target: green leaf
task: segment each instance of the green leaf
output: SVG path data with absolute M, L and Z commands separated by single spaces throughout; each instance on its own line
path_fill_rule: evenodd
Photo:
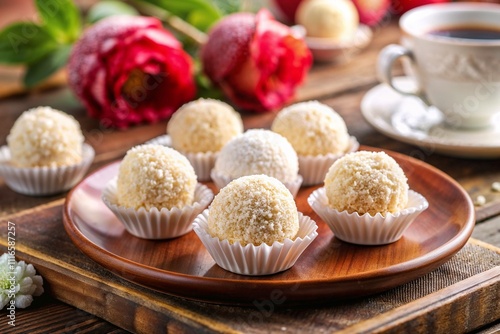
M 26 87 L 31 87 L 41 82 L 46 79 L 51 75 L 61 68 L 67 63 L 70 53 L 72 46 L 70 45 L 59 45 L 59 47 L 51 52 L 28 67 L 24 77 L 24 83 Z
M 194 78 L 196 83 L 197 89 L 197 94 L 199 97 L 216 99 L 220 100 L 224 100 L 225 96 L 221 89 L 213 85 L 210 79 L 203 73 L 202 69 L 202 65 L 199 59 L 194 59 Z
M 211 19 L 207 21 L 207 17 L 205 13 L 201 11 L 195 10 L 190 12 L 187 16 L 185 20 L 191 24 L 196 27 L 203 27 L 204 31 L 208 29 L 212 24 L 213 23 Z
M 106 17 L 114 15 L 139 15 L 138 11 L 133 7 L 127 4 L 120 1 L 101 1 L 91 7 L 87 15 L 87 21 L 90 23 L 94 23 Z
M 37 9 L 47 30 L 55 37 L 57 41 L 64 43 L 71 43 L 77 40 L 81 32 L 81 21 L 79 9 L 76 6 L 72 0 L 36 0 Z
M 242 2 L 245 2 L 245 0 L 211 0 L 210 2 L 217 8 L 225 15 L 226 15 L 240 11 L 241 11 L 242 6 Z M 259 3 L 259 1 L 256 2 Z
M 191 24 L 201 31 L 207 31 L 210 26 L 221 18 L 222 14 L 218 8 L 213 5 L 209 0 L 185 0 L 181 1 L 163 0 L 140 0 L 143 2 L 147 2 L 167 11 L 170 13 L 179 17 Z
M 225 100 L 225 96 L 221 89 L 214 86 L 210 84 L 209 79 L 205 77 L 200 75 L 195 77 L 197 88 L 197 93 L 198 97 L 209 98 L 221 100 Z
M 56 48 L 57 47 L 57 43 L 49 32 L 43 27 L 31 22 L 20 22 L 10 25 L 0 32 L 0 63 L 15 64 L 28 64 L 37 60 Z

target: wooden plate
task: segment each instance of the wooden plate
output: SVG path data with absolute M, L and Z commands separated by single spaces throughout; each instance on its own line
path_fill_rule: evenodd
M 117 174 L 119 161 L 108 165 L 87 177 L 68 194 L 64 209 L 64 226 L 75 245 L 90 258 L 122 278 L 165 293 L 195 300 L 220 303 L 249 304 L 264 300 L 275 302 L 315 302 L 363 296 L 383 291 L 405 283 L 431 271 L 446 261 L 464 246 L 473 230 L 474 222 L 474 207 L 468 195 L 457 182 L 442 172 L 423 162 L 397 153 L 387 152 L 397 160 L 404 170 L 409 180 L 410 188 L 424 195 L 430 204 L 428 209 L 418 217 L 398 242 L 383 246 L 361 246 L 345 243 L 335 238 L 330 230 L 311 209 L 307 203 L 307 197 L 316 187 L 302 188 L 296 198 L 298 210 L 309 216 L 318 223 L 318 236 L 292 268 L 284 272 L 268 276 L 254 277 L 238 275 L 226 271 L 216 265 L 194 232 L 172 240 L 162 241 L 143 240 L 130 235 L 101 201 L 101 192 L 107 181 Z M 360 147 L 366 150 L 377 150 L 369 147 Z

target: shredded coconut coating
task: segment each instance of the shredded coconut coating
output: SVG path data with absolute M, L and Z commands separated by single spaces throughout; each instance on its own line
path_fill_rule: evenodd
M 349 144 L 349 136 L 346 125 L 342 117 L 330 107 L 317 101 L 307 101 L 288 106 L 278 113 L 272 124 L 271 129 L 285 137 L 291 144 L 297 153 L 302 156 L 311 155 L 339 154 L 344 153 L 348 150 Z
M 177 110 L 173 115 L 167 126 L 167 132 L 170 136 L 172 141 L 172 147 L 182 152 L 218 152 L 230 139 L 243 132 L 243 125 L 241 117 L 231 106 L 224 102 L 217 100 L 200 98 L 200 99 L 187 103 Z
M 297 9 L 296 16 L 296 23 L 305 27 L 308 36 L 314 37 L 329 38 L 339 41 L 352 39 L 355 32 L 359 24 L 359 15 L 357 10 L 351 0 L 308 0 L 301 3 Z
M 16 120 L 7 138 L 7 143 L 9 147 L 11 155 L 11 163 L 16 166 L 21 167 L 39 167 L 46 166 L 53 167 L 73 165 L 81 162 L 82 158 L 82 146 L 84 139 L 79 123 L 74 117 L 63 112 L 49 107 L 38 107 L 26 111 Z
M 263 174 L 274 177 L 283 182 L 292 182 L 296 180 L 298 173 L 298 158 L 296 153 L 290 143 L 282 136 L 269 130 L 261 129 L 252 129 L 230 140 L 221 150 L 214 166 L 215 171 L 232 179 L 248 175 Z
M 358 151 L 347 155 L 337 160 L 330 168 L 325 179 L 325 188 L 330 207 L 340 211 L 356 212 L 361 215 L 367 213 L 373 216 L 377 213 L 384 215 L 397 212 L 405 208 L 408 201 L 408 188 L 407 179 L 403 171 L 394 159 L 383 152 Z
M 221 240 L 227 240 L 231 243 L 239 242 L 243 245 L 250 244 L 259 245 L 263 243 L 270 245 L 275 241 L 282 242 L 287 238 L 294 239 L 299 229 L 298 213 L 293 197 L 286 187 L 277 179 L 264 175 L 251 175 L 234 180 L 224 187 L 214 199 L 209 209 L 208 224 L 209 232 L 213 237 L 217 237 Z
M 173 149 L 160 145 L 140 145 L 129 150 L 120 165 L 117 183 L 117 196 L 118 204 L 122 206 L 137 209 L 143 207 L 148 210 L 154 207 L 171 209 L 175 207 L 181 208 L 192 203 L 197 182 L 197 178 L 193 168 L 187 159 L 181 154 Z

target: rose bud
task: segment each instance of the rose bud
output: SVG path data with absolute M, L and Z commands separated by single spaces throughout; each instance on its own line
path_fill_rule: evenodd
M 351 0 L 356 7 L 359 13 L 360 22 L 369 26 L 374 26 L 381 22 L 387 15 L 389 11 L 391 4 L 390 0 Z
M 123 128 L 142 122 L 155 122 L 168 117 L 180 106 L 194 98 L 196 91 L 193 75 L 192 58 L 183 51 L 181 43 L 169 32 L 163 28 L 161 23 L 157 18 L 132 16 L 111 16 L 100 21 L 86 30 L 74 47 L 68 64 L 69 82 L 71 88 L 86 107 L 90 116 L 100 119 L 104 125 Z
M 270 0 L 269 3 L 271 9 L 278 19 L 281 19 L 287 23 L 291 24 L 295 23 L 295 16 L 297 9 L 303 0 Z
M 208 40 L 201 50 L 201 58 L 204 71 L 213 83 L 219 86 L 230 100 L 237 106 L 246 110 L 260 112 L 276 110 L 292 99 L 296 89 L 303 81 L 312 63 L 312 56 L 303 39 L 297 37 L 289 27 L 275 20 L 268 10 L 262 9 L 257 14 L 245 13 L 236 13 L 226 16 L 211 29 L 208 36 Z

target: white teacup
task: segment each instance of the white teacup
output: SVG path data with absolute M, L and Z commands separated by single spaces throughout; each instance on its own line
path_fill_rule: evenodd
M 500 112 L 500 5 L 483 3 L 442 3 L 418 7 L 409 11 L 400 18 L 399 25 L 402 32 L 401 45 L 392 44 L 385 47 L 379 55 L 377 68 L 380 81 L 387 83 L 395 90 L 404 95 L 415 95 L 427 104 L 437 107 L 443 114 L 444 121 L 450 126 L 457 128 L 480 128 L 493 125 L 493 115 Z M 415 77 L 418 87 L 416 91 L 411 92 L 400 89 L 393 83 L 392 72 L 395 61 L 401 57 L 409 59 L 410 66 L 406 70 L 407 74 Z M 472 38 L 441 36 L 437 32 L 458 34 L 467 32 L 477 34 Z M 484 39 L 487 31 L 492 35 L 492 39 Z

